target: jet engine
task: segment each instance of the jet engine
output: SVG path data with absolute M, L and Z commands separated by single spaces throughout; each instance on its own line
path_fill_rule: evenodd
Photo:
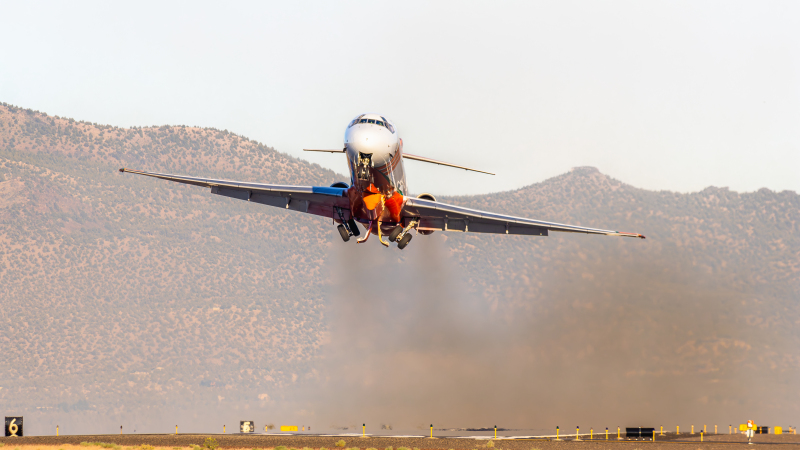
M 338 181 L 330 185 L 330 187 L 335 188 L 339 188 L 348 189 L 349 187 L 350 186 L 346 183 L 341 181 Z
M 417 196 L 417 199 L 418 198 L 431 201 L 436 201 L 435 197 L 432 194 L 428 193 L 422 193 Z M 433 233 L 435 231 L 431 230 L 421 230 L 417 229 L 417 232 L 422 235 L 429 235 Z

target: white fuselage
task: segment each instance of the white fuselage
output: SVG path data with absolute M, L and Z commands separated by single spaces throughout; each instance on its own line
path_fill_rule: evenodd
M 384 117 L 377 114 L 362 114 L 354 119 L 346 129 L 344 142 L 351 174 L 351 184 L 358 185 L 357 165 L 364 157 L 368 157 L 370 161 L 370 167 L 387 179 L 376 179 L 374 184 L 384 191 L 390 186 L 405 195 L 406 191 L 406 183 L 402 161 L 402 140 L 393 124 Z

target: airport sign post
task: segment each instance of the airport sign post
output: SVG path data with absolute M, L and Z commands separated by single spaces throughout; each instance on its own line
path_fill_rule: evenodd
M 22 416 L 18 417 L 5 417 L 5 437 L 20 436 L 24 436 L 23 431 L 23 417 Z

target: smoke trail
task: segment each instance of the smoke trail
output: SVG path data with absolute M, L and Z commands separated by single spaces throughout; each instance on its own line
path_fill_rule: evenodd
M 479 295 L 469 295 L 456 275 L 457 262 L 438 235 L 420 239 L 403 253 L 379 251 L 366 247 L 340 246 L 333 274 L 336 292 L 330 306 L 330 343 L 325 361 L 326 375 L 314 406 L 318 419 L 326 424 L 389 423 L 406 428 L 431 423 L 447 427 L 487 426 L 498 425 L 523 428 L 553 428 L 558 424 L 584 423 L 596 428 L 635 425 L 652 426 L 727 421 L 756 412 L 777 421 L 790 405 L 771 410 L 766 405 L 779 399 L 779 393 L 752 380 L 777 380 L 753 363 L 751 348 L 758 342 L 772 337 L 744 325 L 741 304 L 751 300 L 751 294 L 719 287 L 720 281 L 685 270 L 674 271 L 675 265 L 643 256 L 632 258 L 611 247 L 603 261 L 583 262 L 585 275 L 576 280 L 566 269 L 541 278 L 542 288 L 532 295 L 522 292 L 495 306 Z M 568 267 L 571 254 L 551 264 Z

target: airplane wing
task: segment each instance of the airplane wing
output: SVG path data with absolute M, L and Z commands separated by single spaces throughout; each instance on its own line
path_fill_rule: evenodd
M 629 237 L 646 238 L 640 234 L 584 227 L 543 221 L 499 214 L 481 211 L 424 199 L 408 197 L 403 211 L 403 215 L 406 221 L 419 220 L 419 231 L 434 230 L 502 234 L 533 235 L 547 236 L 550 231 L 582 233 Z
M 121 168 L 120 172 L 147 176 L 175 182 L 210 188 L 212 194 L 248 201 L 331 218 L 339 218 L 339 212 L 334 208 L 339 207 L 345 221 L 350 218 L 349 201 L 343 188 L 306 186 L 276 185 L 204 178 L 139 171 Z

